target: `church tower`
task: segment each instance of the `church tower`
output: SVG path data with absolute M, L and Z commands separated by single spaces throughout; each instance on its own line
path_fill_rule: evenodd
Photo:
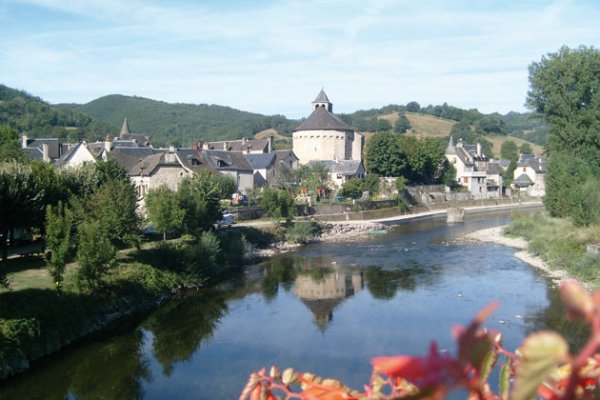
M 333 112 L 332 109 L 332 105 L 324 91 L 324 87 L 322 89 L 318 95 L 315 99 L 311 104 L 313 105 L 313 110 L 314 110 L 320 107 L 324 108 L 331 113 Z

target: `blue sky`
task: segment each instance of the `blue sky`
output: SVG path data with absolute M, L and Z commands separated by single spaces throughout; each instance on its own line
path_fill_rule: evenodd
M 310 103 L 324 86 L 336 113 L 417 101 L 423 105 L 446 103 L 464 108 L 476 108 L 483 112 L 525 111 L 524 103 L 528 85 L 528 65 L 565 45 L 572 47 L 583 45 L 598 47 L 600 40 L 600 1 L 588 1 L 441 1 L 335 1 L 288 0 L 274 1 L 113 0 L 97 1 L 73 0 L 0 0 L 0 83 L 30 92 L 52 103 L 72 102 L 84 103 L 107 94 L 135 95 L 170 102 L 218 104 L 265 114 L 281 114 L 294 118 L 308 116 Z

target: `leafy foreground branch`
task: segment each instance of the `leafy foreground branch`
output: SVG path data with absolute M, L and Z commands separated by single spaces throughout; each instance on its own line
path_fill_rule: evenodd
M 361 392 L 348 388 L 339 381 L 321 378 L 309 373 L 301 373 L 289 368 L 281 373 L 275 366 L 267 373 L 264 369 L 252 374 L 239 400 L 300 399 L 304 400 L 373 399 L 442 399 L 452 390 L 463 389 L 469 393 L 468 399 L 502 399 L 525 400 L 539 398 L 555 400 L 564 399 L 600 399 L 598 384 L 600 373 L 600 291 L 591 295 L 574 279 L 561 284 L 560 294 L 567 310 L 567 318 L 577 318 L 585 320 L 592 328 L 588 342 L 577 355 L 570 354 L 566 340 L 557 333 L 549 331 L 536 332 L 528 336 L 521 347 L 513 354 L 502 348 L 501 333 L 482 328 L 482 324 L 497 307 L 499 303 L 493 303 L 484 308 L 467 327 L 458 326 L 453 329 L 457 344 L 457 355 L 439 354 L 435 341 L 431 345 L 429 356 L 420 357 L 406 356 L 377 357 L 372 360 L 373 372 L 370 383 Z M 491 372 L 501 359 L 498 394 L 493 391 L 488 382 Z

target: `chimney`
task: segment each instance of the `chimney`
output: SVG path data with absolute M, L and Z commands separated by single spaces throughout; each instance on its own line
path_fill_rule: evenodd
M 45 142 L 42 146 L 43 160 L 44 162 L 48 163 L 50 162 L 49 151 L 49 145 L 46 143 Z
M 273 140 L 274 142 L 273 136 L 269 136 L 268 139 L 268 153 L 272 153 L 274 151 L 274 147 Z
M 242 140 L 242 143 L 245 144 L 246 144 L 248 140 L 245 136 Z
M 476 146 L 476 153 L 478 157 L 481 157 L 482 155 L 482 147 L 480 143 L 477 143 Z
M 196 151 L 200 151 L 203 147 L 203 142 L 201 141 L 197 141 L 192 144 L 192 149 Z
M 27 148 L 28 142 L 28 136 L 26 135 L 22 135 L 22 148 Z
M 207 150 L 211 149 L 209 147 L 209 143 L 207 142 L 201 142 L 202 144 L 202 149 Z
M 175 153 L 176 151 L 176 147 L 174 145 L 170 145 L 169 150 L 170 153 Z
M 226 141 L 224 142 L 223 143 L 223 149 L 224 151 L 228 151 L 228 142 Z
M 110 152 L 112 147 L 112 142 L 113 138 L 111 135 L 107 135 L 105 138 L 104 147 L 106 153 Z

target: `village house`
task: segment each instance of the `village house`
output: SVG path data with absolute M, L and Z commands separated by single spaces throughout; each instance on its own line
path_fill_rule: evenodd
M 514 176 L 513 185 L 520 195 L 522 194 L 534 197 L 541 197 L 545 196 L 545 176 L 546 166 L 544 158 L 528 153 L 522 153 L 519 157 L 517 167 L 514 172 Z
M 489 159 L 482 151 L 481 144 L 471 145 L 465 145 L 460 139 L 455 146 L 451 137 L 445 153 L 447 160 L 453 165 L 456 170 L 456 180 L 459 185 L 467 188 L 473 199 L 477 199 L 498 198 L 502 197 L 503 183 L 501 173 L 502 169 L 500 161 Z

